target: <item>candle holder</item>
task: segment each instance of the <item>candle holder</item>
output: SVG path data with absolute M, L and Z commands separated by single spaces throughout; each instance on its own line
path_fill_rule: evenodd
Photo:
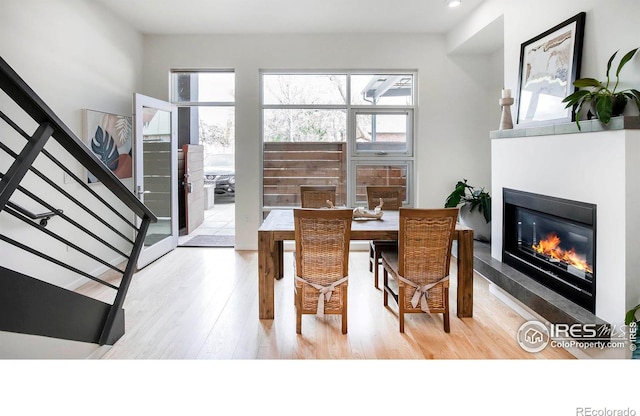
M 502 108 L 499 130 L 513 129 L 513 124 L 510 107 L 514 103 L 514 99 L 511 97 L 504 97 L 499 100 L 499 104 Z

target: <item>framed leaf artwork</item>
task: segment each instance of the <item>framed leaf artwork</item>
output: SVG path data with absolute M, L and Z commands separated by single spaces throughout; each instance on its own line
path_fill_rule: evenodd
M 95 154 L 116 177 L 123 179 L 132 177 L 132 139 L 133 133 L 131 116 L 120 115 L 85 109 L 84 112 L 84 135 L 88 149 Z M 86 179 L 88 183 L 95 183 L 99 181 L 94 175 L 87 171 Z

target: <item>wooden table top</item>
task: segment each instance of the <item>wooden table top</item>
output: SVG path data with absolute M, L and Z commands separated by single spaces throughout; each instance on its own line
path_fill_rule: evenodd
M 382 219 L 354 219 L 352 223 L 351 236 L 351 240 L 362 240 L 381 239 L 385 238 L 392 239 L 397 239 L 399 228 L 399 211 L 384 211 Z M 289 234 L 294 232 L 293 209 L 285 209 L 281 210 L 272 210 L 259 228 L 258 232 L 272 232 Z M 456 223 L 456 231 L 471 231 L 471 228 Z

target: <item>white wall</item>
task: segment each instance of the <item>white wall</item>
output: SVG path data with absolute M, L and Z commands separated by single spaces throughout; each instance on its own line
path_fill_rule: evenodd
M 608 58 L 619 48 L 618 58 L 615 62 L 616 67 L 620 57 L 630 50 L 640 46 L 637 24 L 637 17 L 640 13 L 640 3 L 636 0 L 541 0 L 533 2 L 521 0 L 515 1 L 489 0 L 488 3 L 498 2 L 504 5 L 505 36 L 504 40 L 505 54 L 504 60 L 505 70 L 505 86 L 515 91 L 518 84 L 518 70 L 521 44 L 582 11 L 586 12 L 584 43 L 582 59 L 581 77 L 592 77 L 604 80 Z M 623 81 L 621 87 L 634 85 L 637 87 L 640 82 L 640 57 L 636 56 L 633 61 L 627 64 L 621 74 Z
M 632 271 L 637 269 L 639 259 L 631 253 L 638 247 L 628 235 L 638 230 L 638 221 L 635 214 L 638 207 L 638 184 L 634 149 L 640 146 L 636 141 L 620 139 L 621 143 L 592 142 L 592 134 L 582 135 L 522 138 L 511 142 L 507 139 L 494 141 L 492 180 L 494 194 L 493 209 L 494 218 L 501 218 L 501 186 L 507 186 L 525 190 L 598 203 L 598 293 L 605 296 L 597 305 L 597 314 L 607 321 L 619 323 L 625 310 L 640 302 L 640 290 Z M 542 0 L 534 2 L 523 1 L 486 0 L 468 21 L 449 35 L 448 40 L 451 48 L 464 43 L 472 30 L 490 24 L 502 12 L 504 21 L 504 86 L 515 91 L 518 85 L 518 72 L 521 44 L 582 11 L 586 12 L 584 44 L 582 55 L 581 77 L 605 78 L 607 61 L 613 52 L 620 50 L 614 64 L 614 72 L 621 56 L 628 51 L 640 46 L 636 20 L 640 12 L 640 2 L 633 0 Z M 548 176 L 522 178 L 516 171 L 540 169 L 540 164 L 532 163 L 533 152 L 540 155 L 536 160 L 543 160 L 545 165 L 558 163 L 563 166 L 562 178 L 569 174 L 582 178 L 574 186 L 561 192 L 556 185 L 549 184 Z M 636 56 L 621 72 L 621 88 L 637 87 L 640 83 L 640 57 Z M 558 156 L 569 152 L 569 142 L 583 148 L 589 143 L 594 147 L 582 155 L 598 162 L 588 166 L 577 161 L 579 157 L 558 160 Z M 498 259 L 501 246 L 500 224 L 493 223 L 494 242 L 491 254 Z M 615 237 L 628 243 L 625 256 L 620 257 L 613 248 Z M 638 108 L 629 104 L 624 115 L 638 115 Z M 606 161 L 614 166 L 613 174 L 605 179 Z M 521 158 L 516 160 L 513 152 L 504 149 L 517 146 Z M 622 195 L 627 204 L 616 208 L 616 203 Z M 545 150 L 545 146 L 560 146 L 552 152 Z M 525 181 L 516 186 L 512 181 Z
M 78 136 L 82 138 L 82 109 L 86 108 L 120 114 L 132 114 L 132 93 L 140 89 L 142 77 L 142 36 L 94 2 L 87 0 L 3 0 L 0 4 L 0 55 Z M 62 269 L 28 261 L 31 257 L 2 243 L 0 247 L 3 265 L 38 277 L 63 287 L 72 287 L 87 281 Z M 0 221 L 3 232 L 30 237 L 27 233 L 34 233 L 34 237 L 26 240 L 38 244 L 42 234 L 4 216 Z M 52 248 L 59 259 L 72 264 L 82 263 L 94 268 L 85 271 L 96 272 L 95 266 L 84 262 L 85 257 L 76 255 L 59 244 Z M 43 172 L 72 194 L 79 184 L 64 184 L 64 176 L 61 170 L 42 165 Z M 78 176 L 83 177 L 83 168 L 64 155 L 62 159 Z M 35 192 L 50 192 L 50 186 L 34 180 Z M 15 142 L 7 144 L 16 151 L 24 145 L 24 140 L 13 137 Z M 52 141 L 45 147 L 57 155 L 57 144 Z M 0 157 L 3 172 L 10 162 Z M 104 186 L 92 185 L 97 192 L 104 192 Z M 58 226 L 65 223 L 53 219 L 50 226 Z M 3 110 L 8 99 L 2 92 Z M 115 256 L 110 252 L 104 256 Z
M 627 277 L 624 303 L 625 307 L 624 311 L 630 310 L 640 303 L 640 271 L 640 257 L 637 252 L 640 252 L 640 244 L 637 237 L 640 232 L 640 193 L 640 131 L 629 132 L 632 140 L 628 140 L 626 145 L 625 172 L 625 194 L 626 206 L 625 217 L 626 223 L 625 236 L 625 240 L 627 247 L 627 253 L 625 266 L 627 273 Z
M 513 0 L 485 0 L 466 21 L 447 34 L 447 48 L 452 51 L 486 47 L 489 37 L 495 35 L 496 22 L 502 21 L 504 28 L 503 38 L 504 50 L 504 86 L 515 91 L 518 86 L 518 73 L 521 44 L 581 12 L 586 12 L 584 43 L 580 76 L 604 79 L 608 59 L 616 50 L 620 51 L 614 63 L 613 74 L 621 56 L 640 45 L 637 27 L 637 17 L 640 13 L 640 3 L 636 0 L 541 0 L 537 1 Z M 621 88 L 637 87 L 640 82 L 640 57 L 636 56 L 633 61 L 627 64 L 621 74 Z M 628 106 L 625 115 L 635 115 L 633 106 Z M 473 38 L 483 38 L 481 45 Z M 515 114 L 515 105 L 511 112 Z
M 345 34 L 341 35 L 260 35 L 196 36 L 146 36 L 144 46 L 144 93 L 162 99 L 168 99 L 168 73 L 173 68 L 223 68 L 236 70 L 236 148 L 237 166 L 242 166 L 236 173 L 236 249 L 257 249 L 257 229 L 261 221 L 260 206 L 261 179 L 260 160 L 261 156 L 259 100 L 259 69 L 402 69 L 418 71 L 417 152 L 417 206 L 440 207 L 458 179 L 466 177 L 488 187 L 490 179 L 489 163 L 490 145 L 486 134 L 500 121 L 491 97 L 499 98 L 501 81 L 490 83 L 493 61 L 480 57 L 451 57 L 447 55 L 444 37 L 429 35 L 359 35 Z
M 81 108 L 88 108 L 121 114 L 132 114 L 132 94 L 141 84 L 142 54 L 142 36 L 96 3 L 90 0 L 3 0 L 0 6 L 0 54 L 75 133 L 81 134 Z
M 492 140 L 492 165 L 494 194 L 492 209 L 495 219 L 502 218 L 502 188 L 508 188 L 590 203 L 597 204 L 596 279 L 596 315 L 610 323 L 621 325 L 626 311 L 628 299 L 640 296 L 639 278 L 634 267 L 638 265 L 637 255 L 640 245 L 635 237 L 640 231 L 637 218 L 638 200 L 637 178 L 640 174 L 637 154 L 628 151 L 639 147 L 640 133 L 636 130 L 611 131 L 560 135 L 526 137 Z M 500 261 L 502 255 L 502 221 L 494 221 L 492 229 L 492 256 Z

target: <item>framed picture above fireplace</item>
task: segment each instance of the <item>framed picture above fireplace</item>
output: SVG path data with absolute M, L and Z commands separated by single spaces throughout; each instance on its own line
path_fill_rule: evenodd
M 585 19 L 585 13 L 581 12 L 569 19 L 521 44 L 519 74 L 517 94 L 517 124 L 536 125 L 573 121 L 571 109 L 567 109 L 562 101 L 567 96 L 576 90 L 572 83 L 580 76 L 580 71 Z

